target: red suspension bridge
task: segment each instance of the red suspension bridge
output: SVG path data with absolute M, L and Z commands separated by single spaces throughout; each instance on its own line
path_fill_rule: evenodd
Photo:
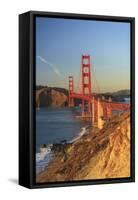
M 88 55 L 82 55 L 81 68 L 81 93 L 79 93 L 74 91 L 74 81 L 73 76 L 69 76 L 69 107 L 74 107 L 75 105 L 75 101 L 73 100 L 77 99 L 81 100 L 81 106 L 82 116 L 80 117 L 87 117 L 91 119 L 92 119 L 93 124 L 99 127 L 100 128 L 102 128 L 103 122 L 108 119 L 112 117 L 113 110 L 114 111 L 125 111 L 130 109 L 130 105 L 128 104 L 114 102 L 106 100 L 99 98 L 96 94 L 92 92 L 91 77 L 91 67 L 90 56 Z M 87 109 L 86 107 L 87 104 Z

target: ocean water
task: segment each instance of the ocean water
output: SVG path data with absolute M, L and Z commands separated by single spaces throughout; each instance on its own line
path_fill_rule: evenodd
M 63 140 L 65 140 L 68 142 L 72 142 L 82 136 L 85 132 L 85 127 L 91 124 L 89 123 L 91 122 L 82 122 L 81 120 L 74 118 L 77 114 L 75 110 L 73 110 L 66 108 L 41 108 L 38 110 L 36 110 L 36 173 L 38 173 L 44 169 L 52 158 L 53 157 L 53 153 L 51 152 L 51 148 L 52 144 L 59 143 Z M 42 144 L 46 144 L 46 148 L 41 148 Z
M 36 174 L 44 170 L 45 168 L 53 157 L 53 153 L 51 149 L 52 144 L 59 143 L 64 140 L 68 142 L 73 142 L 87 132 L 85 127 L 92 124 L 89 122 L 84 122 L 76 118 L 75 116 L 79 114 L 75 112 L 77 109 L 72 110 L 68 108 L 41 108 L 38 110 L 36 110 Z M 124 102 L 119 102 L 122 103 L 130 103 L 130 98 L 126 98 Z M 113 115 L 115 115 L 121 113 L 121 111 L 113 111 Z M 45 148 L 41 148 L 43 144 L 47 144 Z

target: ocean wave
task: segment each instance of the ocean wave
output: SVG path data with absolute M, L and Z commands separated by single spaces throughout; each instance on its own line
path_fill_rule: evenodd
M 42 147 L 40 148 L 40 152 L 38 153 L 36 153 L 36 174 L 40 173 L 42 171 L 46 168 L 53 157 L 54 153 L 52 151 L 52 149 L 51 151 L 53 145 L 51 143 L 50 145 L 46 145 L 46 147 Z M 87 127 L 82 127 L 81 130 L 76 137 L 69 141 L 66 142 L 68 143 L 72 143 L 76 141 L 80 138 L 86 133 L 87 129 Z
M 68 142 L 71 143 L 72 143 L 76 141 L 80 138 L 86 133 L 87 127 L 82 127 L 81 130 L 77 136 L 78 137 L 76 137 L 70 141 Z
M 40 152 L 38 153 L 36 153 L 36 172 L 37 174 L 44 170 L 48 165 L 53 156 L 53 154 L 51 150 L 52 145 L 47 145 L 46 147 L 42 147 L 40 148 Z

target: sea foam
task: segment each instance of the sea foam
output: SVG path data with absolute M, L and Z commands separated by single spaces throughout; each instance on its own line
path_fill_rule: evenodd
M 42 147 L 40 148 L 40 152 L 38 153 L 36 153 L 36 174 L 40 173 L 42 171 L 47 167 L 49 163 L 52 159 L 53 157 L 53 153 L 51 149 L 52 145 L 51 143 L 50 145 L 46 145 L 46 147 Z M 76 141 L 83 136 L 86 132 L 87 127 L 82 127 L 81 130 L 75 138 L 69 141 L 66 142 L 68 143 L 72 143 Z
M 53 155 L 53 154 L 51 150 L 52 145 L 47 145 L 46 147 L 42 147 L 40 148 L 40 152 L 38 153 L 36 153 L 36 172 L 37 174 L 45 169 L 45 167 L 47 167 L 49 163 L 49 161 L 52 159 Z
M 83 136 L 86 132 L 86 127 L 82 127 L 81 130 L 77 136 L 78 137 L 76 137 L 69 142 L 70 143 L 72 143 L 76 141 Z

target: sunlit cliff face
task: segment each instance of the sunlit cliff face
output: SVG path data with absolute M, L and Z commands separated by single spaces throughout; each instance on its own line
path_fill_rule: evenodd
M 54 160 L 50 163 L 48 168 L 43 172 L 39 174 L 36 178 L 37 182 L 56 181 L 82 180 L 87 179 L 100 179 L 111 178 L 130 177 L 130 114 L 131 113 L 127 112 L 115 117 L 114 117 L 109 121 L 106 122 L 102 130 L 91 128 L 89 128 L 85 134 L 66 149 L 67 155 L 67 159 L 63 162 L 63 155 L 60 153 L 57 154 Z

